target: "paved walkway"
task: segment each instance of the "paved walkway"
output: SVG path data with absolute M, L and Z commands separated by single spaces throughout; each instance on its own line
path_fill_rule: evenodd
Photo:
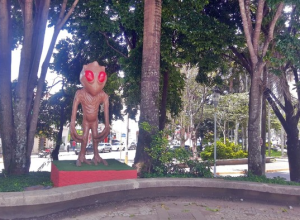
M 276 158 L 276 160 L 275 161 L 270 163 L 266 163 L 266 176 L 270 178 L 279 177 L 277 176 L 284 178 L 289 181 L 290 180 L 289 173 L 289 168 L 288 159 L 286 158 Z M 216 171 L 217 175 L 222 176 L 227 176 L 227 175 L 231 176 L 235 176 L 244 175 L 245 171 L 249 170 L 248 169 L 248 165 L 246 164 L 241 164 L 239 165 L 224 165 L 218 166 L 216 167 Z
M 94 220 L 98 219 L 105 220 L 272 220 L 281 219 L 300 220 L 300 207 L 274 205 L 270 204 L 265 204 L 241 200 L 237 201 L 232 201 L 216 199 L 189 199 L 167 198 L 159 198 L 152 200 L 140 200 L 118 203 L 112 203 L 105 206 L 96 206 L 83 208 L 45 217 L 40 219 L 48 220 L 52 219 L 73 220 Z

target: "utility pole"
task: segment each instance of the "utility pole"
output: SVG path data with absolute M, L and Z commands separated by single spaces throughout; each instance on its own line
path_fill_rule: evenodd
M 129 125 L 129 113 L 127 113 L 127 119 L 126 134 L 126 141 L 125 156 L 125 164 L 128 164 L 128 148 L 129 142 L 128 144 L 129 140 L 129 132 L 130 134 Z

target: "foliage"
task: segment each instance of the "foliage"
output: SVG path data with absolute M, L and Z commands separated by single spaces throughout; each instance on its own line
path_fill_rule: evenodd
M 159 131 L 157 134 L 153 135 L 152 141 L 150 145 L 152 147 L 144 149 L 146 150 L 151 159 L 151 170 L 147 173 L 143 173 L 142 177 L 211 177 L 210 167 L 208 163 L 203 163 L 196 160 L 192 160 L 190 159 L 192 155 L 190 151 L 188 151 L 183 148 L 178 148 L 173 150 L 169 148 L 167 139 L 169 131 Z
M 54 64 L 54 69 L 64 75 L 69 74 L 68 78 L 74 77 L 73 83 L 79 84 L 79 74 L 84 64 L 97 60 L 100 65 L 105 66 L 108 77 L 107 83 L 104 89 L 106 93 L 110 96 L 110 119 L 116 120 L 122 119 L 121 110 L 123 109 L 121 95 L 127 98 L 127 90 L 139 88 L 139 77 L 131 77 L 129 81 L 125 78 L 120 78 L 119 73 L 122 63 L 128 60 L 129 52 L 128 47 L 133 53 L 138 51 L 133 49 L 137 46 L 136 39 L 141 34 L 136 29 L 142 32 L 142 20 L 140 16 L 142 2 L 138 1 L 122 1 L 79 1 L 78 6 L 74 12 L 75 15 L 71 18 L 66 30 L 72 35 L 72 39 L 67 39 L 60 42 L 57 47 L 58 51 L 55 55 Z M 136 56 L 132 57 L 131 71 L 137 70 L 140 72 L 141 68 L 139 68 L 141 59 L 140 53 Z M 137 108 L 131 102 L 127 103 L 125 98 L 125 104 L 128 104 L 130 111 L 130 117 L 133 118 L 137 112 Z M 140 92 L 136 89 L 134 93 L 130 93 L 133 100 L 138 100 Z M 138 52 L 142 51 L 139 44 Z M 130 47 L 134 44 L 134 48 Z M 124 68 L 122 71 L 125 72 Z
M 204 144 L 212 143 L 214 140 L 214 133 L 210 131 L 205 133 L 204 134 L 204 138 L 202 142 Z M 212 127 L 211 129 L 213 129 Z
M 248 116 L 247 117 L 248 111 L 248 101 L 249 97 L 248 93 L 229 93 L 231 94 L 222 95 L 221 94 L 216 113 L 217 125 L 217 129 L 222 131 L 223 135 L 228 135 L 228 130 L 234 128 L 232 127 L 237 121 L 242 125 L 246 127 Z M 203 140 L 202 144 L 206 144 L 209 142 L 213 142 L 213 138 L 214 136 L 213 132 L 214 126 L 214 118 L 213 120 L 214 109 L 211 105 L 206 105 L 204 106 L 203 121 L 199 127 L 199 133 Z M 211 103 L 211 99 L 208 95 L 207 99 L 209 104 Z M 219 136 L 220 134 L 218 131 L 217 133 Z M 226 124 L 226 126 L 223 125 Z
M 50 96 L 50 98 L 48 93 L 47 95 L 48 97 L 42 100 L 39 115 L 37 127 L 37 132 L 36 130 L 37 135 L 56 140 L 56 135 L 61 123 L 66 124 L 70 120 L 72 111 L 72 103 L 77 87 L 69 84 L 67 87 L 64 87 L 56 93 Z M 64 113 L 61 115 L 62 111 Z M 82 117 L 77 117 L 80 118 Z
M 240 145 L 236 145 L 228 140 L 227 138 L 226 140 L 226 144 L 225 144 L 221 141 L 220 140 L 216 142 L 217 159 L 229 159 L 246 158 L 248 157 L 248 153 L 243 151 L 241 146 Z M 202 160 L 213 160 L 214 158 L 214 146 L 213 144 L 211 145 L 206 147 L 204 151 L 200 153 Z
M 0 187 L 0 192 L 16 192 L 23 191 L 27 187 L 41 185 L 45 187 L 52 187 L 53 184 L 50 179 L 50 172 L 29 172 L 28 174 L 20 175 L 14 175 L 6 176 L 4 173 L 0 174 L 0 180 L 1 178 Z

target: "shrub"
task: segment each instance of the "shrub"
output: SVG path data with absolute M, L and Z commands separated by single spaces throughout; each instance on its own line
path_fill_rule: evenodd
M 242 158 L 246 158 L 248 157 L 248 153 L 243 151 L 240 145 L 236 145 L 228 140 L 227 138 L 225 145 L 223 142 L 219 141 L 216 142 L 217 159 L 231 159 Z M 214 145 L 209 145 L 211 146 L 207 146 L 204 151 L 200 153 L 202 160 L 213 160 L 214 158 Z
M 141 177 L 212 177 L 210 170 L 210 165 L 207 163 L 200 162 L 197 160 L 191 160 L 192 154 L 190 151 L 185 150 L 185 148 L 169 149 L 167 135 L 169 131 L 159 131 L 152 137 L 152 141 L 149 148 L 145 148 L 145 150 L 148 154 L 150 158 L 151 162 L 151 168 L 148 172 L 144 172 Z

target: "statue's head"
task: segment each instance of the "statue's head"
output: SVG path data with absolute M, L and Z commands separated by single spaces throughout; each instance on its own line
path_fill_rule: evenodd
M 93 62 L 86 65 L 83 65 L 83 68 L 80 74 L 80 81 L 83 86 L 87 92 L 93 96 L 95 96 L 100 92 L 101 92 L 105 85 L 107 80 L 107 76 L 105 72 L 105 67 L 103 66 L 99 66 L 98 61 Z

